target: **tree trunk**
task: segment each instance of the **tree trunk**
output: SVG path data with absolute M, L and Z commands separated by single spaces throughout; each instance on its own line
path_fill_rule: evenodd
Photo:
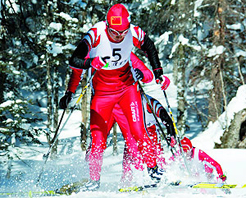
M 242 69 L 240 69 L 244 66 L 243 65 L 242 61 L 240 61 L 240 58 L 235 58 L 238 66 L 239 77 L 243 86 L 245 83 L 244 77 L 242 71 Z
M 117 124 L 114 124 L 113 129 L 113 139 L 112 137 L 113 143 L 113 155 L 117 155 L 118 154 L 117 143 Z
M 10 179 L 12 170 L 12 165 L 13 157 L 9 155 L 8 156 L 7 169 L 6 178 L 9 179 Z
M 5 25 L 6 21 L 4 13 L 3 8 L 0 10 L 1 12 L 1 26 L 0 31 L 1 39 L 0 52 L 1 50 L 0 61 L 1 59 L 0 68 L 1 66 L 0 71 L 0 103 L 4 102 L 4 94 L 5 86 L 4 82 L 6 82 L 6 78 L 7 76 L 5 71 L 4 73 L 5 64 L 7 64 L 6 55 L 5 56 L 5 51 L 7 47 L 6 46 L 6 32 Z M 4 3 L 3 4 L 6 2 L 1 1 L 0 3 Z
M 46 71 L 47 75 L 46 80 L 47 78 L 47 87 L 46 85 L 47 91 L 47 127 L 49 131 L 49 133 L 47 134 L 46 134 L 49 145 L 51 144 L 51 141 L 52 137 L 50 136 L 51 134 L 50 132 L 52 131 L 52 86 L 51 77 L 52 79 L 51 74 L 51 70 L 48 57 L 48 54 L 46 54 L 46 69 L 47 69 Z
M 185 89 L 186 85 L 185 71 L 186 63 L 185 58 L 186 60 L 185 49 L 186 47 L 182 44 L 180 43 L 178 48 L 177 51 L 176 49 L 177 53 L 174 63 L 174 72 L 176 72 L 175 83 L 176 81 L 177 89 L 177 100 L 178 104 L 177 109 L 177 128 L 180 134 L 184 134 L 185 130 L 185 125 L 186 119 L 185 115 L 186 109 Z M 177 27 L 180 31 L 176 38 L 176 42 L 179 42 L 178 39 L 179 36 L 184 34 L 185 30 L 185 26 L 186 22 L 183 17 L 182 14 L 186 12 L 185 8 L 186 8 L 185 2 L 186 1 L 182 0 L 179 3 L 178 8 L 180 15 L 180 21 L 181 22 L 176 25 Z
M 86 150 L 87 144 L 87 128 L 88 116 L 87 111 L 88 103 L 89 91 L 88 89 L 82 98 L 81 104 L 82 102 L 81 109 L 82 116 L 81 133 L 81 148 L 84 152 Z M 86 86 L 87 82 L 87 72 L 86 72 L 83 77 L 83 79 L 81 85 L 82 89 Z
M 179 77 L 177 85 L 177 97 L 178 101 L 177 118 L 177 127 L 180 134 L 181 135 L 185 133 L 185 129 L 186 115 L 185 117 L 186 108 L 185 89 L 186 84 L 185 79 L 185 67 L 186 67 L 185 63 L 184 46 L 182 46 L 180 45 L 179 49 L 179 54 L 178 71 L 178 75 Z
M 246 134 L 242 134 L 245 133 L 246 133 L 245 129 L 243 123 L 245 123 L 246 117 L 246 109 L 244 109 L 235 114 L 233 119 L 231 122 L 230 126 L 227 128 L 223 134 L 220 139 L 221 140 L 221 144 L 215 144 L 215 148 L 246 148 L 245 140 Z M 240 139 L 241 137 L 241 141 Z
M 58 67 L 56 64 L 54 67 L 53 79 L 54 81 L 54 100 L 53 98 L 54 102 L 53 121 L 53 129 L 56 129 L 58 125 L 58 121 L 59 115 L 58 111 L 59 109 L 59 84 L 58 71 Z M 51 159 L 55 159 L 57 156 L 57 152 L 58 138 L 56 142 L 55 141 L 53 148 L 52 146 L 51 155 Z
M 4 102 L 4 93 L 5 87 L 4 83 L 0 83 L 0 104 Z M 3 68 L 5 67 L 2 65 L 0 65 L 1 69 L 0 67 L 0 82 L 5 82 L 6 80 L 6 73 L 5 73 Z
M 81 128 L 80 132 L 81 136 L 80 142 L 81 140 L 81 147 L 82 151 L 86 151 L 87 145 L 87 140 L 86 142 L 87 138 L 87 129 L 84 123 L 82 121 L 80 128 Z
M 210 92 L 210 98 L 208 108 L 208 120 L 213 122 L 217 120 L 222 110 L 221 109 L 221 101 L 222 97 L 220 75 L 220 69 L 218 65 L 214 65 L 211 72 L 211 79 L 213 83 L 213 88 Z
M 224 54 L 221 54 L 214 62 L 211 69 L 211 79 L 213 83 L 213 88 L 210 93 L 209 110 L 209 121 L 213 122 L 218 119 L 219 115 L 224 111 L 222 110 L 226 110 L 227 103 L 226 94 L 224 83 L 223 75 L 224 59 L 225 59 Z M 225 19 L 224 15 L 226 7 L 224 0 L 219 0 L 218 3 L 217 11 L 217 15 L 215 18 L 214 38 L 213 42 L 214 46 L 221 46 L 219 45 L 225 46 Z

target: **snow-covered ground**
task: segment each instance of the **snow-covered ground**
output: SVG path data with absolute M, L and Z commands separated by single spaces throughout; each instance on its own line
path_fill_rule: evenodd
M 66 184 L 87 178 L 89 177 L 88 170 L 88 164 L 84 161 L 85 153 L 81 151 L 79 138 L 80 134 L 79 129 L 81 117 L 81 112 L 76 110 L 71 117 L 61 134 L 58 149 L 59 158 L 53 161 L 49 160 L 46 164 L 38 186 L 35 186 L 39 174 L 44 163 L 42 156 L 47 153 L 48 149 L 45 138 L 43 139 L 44 145 L 37 147 L 30 147 L 23 146 L 19 148 L 19 152 L 23 152 L 22 156 L 26 156 L 26 158 L 18 161 L 13 162 L 11 179 L 5 179 L 6 170 L 0 170 L 0 193 L 5 192 L 23 192 L 45 190 L 53 190 Z M 161 197 L 172 198 L 183 197 L 181 198 L 206 197 L 246 197 L 246 188 L 242 189 L 231 189 L 232 194 L 226 194 L 220 189 L 211 189 L 207 190 L 172 187 L 166 188 L 163 181 L 158 189 L 150 190 L 147 192 L 140 192 L 122 193 L 118 192 L 121 177 L 123 152 L 124 144 L 123 139 L 119 131 L 118 155 L 113 155 L 113 149 L 111 145 L 106 149 L 102 169 L 101 186 L 98 192 L 81 192 L 77 194 L 73 194 L 69 196 L 71 198 L 79 198 L 83 197 L 90 198 L 128 198 L 132 197 L 136 198 L 140 197 L 142 198 L 146 197 L 157 198 Z M 220 163 L 224 172 L 227 176 L 227 183 L 241 185 L 246 183 L 246 149 L 213 149 L 214 142 L 219 142 L 222 126 L 218 124 L 222 121 L 225 115 L 220 116 L 221 120 L 210 125 L 208 129 L 204 132 L 199 129 L 196 131 L 197 135 L 192 140 L 194 146 L 202 149 Z M 233 112 L 246 107 L 246 86 L 241 86 L 236 97 L 231 102 L 228 106 L 227 120 L 232 117 Z M 145 87 L 147 93 L 155 97 L 166 106 L 163 94 L 159 89 L 158 85 L 151 84 Z M 142 172 L 138 171 L 134 171 L 134 176 L 133 183 L 137 185 L 141 185 L 150 181 L 146 170 Z M 175 86 L 171 84 L 167 91 L 168 99 L 175 115 L 176 105 Z M 173 166 L 172 174 L 178 179 L 180 177 L 183 183 L 189 183 L 189 179 L 185 170 L 183 172 L 177 171 Z M 67 197 L 64 194 L 62 197 Z

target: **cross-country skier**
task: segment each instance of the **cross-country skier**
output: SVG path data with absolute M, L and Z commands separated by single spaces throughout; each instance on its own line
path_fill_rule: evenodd
M 95 24 L 88 32 L 79 44 L 73 54 L 69 62 L 70 66 L 77 68 L 86 69 L 92 67 L 92 70 L 97 70 L 92 80 L 93 95 L 90 107 L 90 126 L 92 141 L 91 151 L 89 158 L 90 180 L 85 186 L 84 190 L 95 190 L 99 188 L 100 184 L 100 175 L 103 157 L 103 152 L 106 147 L 106 143 L 108 128 L 108 124 L 114 105 L 119 104 L 128 121 L 132 135 L 139 145 L 140 151 L 147 166 L 150 176 L 154 179 L 159 180 L 163 173 L 159 169 L 156 163 L 156 157 L 154 151 L 154 147 L 150 139 L 147 134 L 143 119 L 143 114 L 141 96 L 138 87 L 138 83 L 134 84 L 134 80 L 131 72 L 131 68 L 129 64 L 130 56 L 133 47 L 137 47 L 147 53 L 151 65 L 157 82 L 162 83 L 162 87 L 166 86 L 163 77 L 163 71 L 158 57 L 158 53 L 153 42 L 140 27 L 130 24 L 130 16 L 126 8 L 121 4 L 116 4 L 110 8 L 107 14 L 106 21 L 102 21 Z M 71 98 L 71 93 L 67 92 L 64 97 Z M 105 68 L 106 62 L 109 66 Z M 88 54 L 90 58 L 85 58 Z M 133 115 L 137 118 L 136 120 Z
M 188 162 L 192 162 L 190 163 L 189 164 L 189 168 L 191 172 L 195 176 L 199 176 L 198 174 L 204 171 L 205 171 L 207 178 L 209 181 L 214 180 L 214 176 L 216 177 L 215 180 L 224 182 L 227 178 L 225 174 L 224 174 L 220 164 L 202 150 L 193 146 L 190 140 L 186 137 L 185 137 L 181 140 L 181 144 L 186 157 Z
M 163 123 L 166 127 L 168 140 L 171 146 L 174 147 L 176 143 L 175 137 L 175 133 L 171 118 L 170 117 L 163 106 L 157 100 L 150 96 L 146 94 L 146 95 L 152 106 L 152 107 L 149 106 L 145 98 L 142 93 L 142 97 L 145 121 L 147 128 L 148 134 L 154 145 L 157 158 L 157 163 L 162 169 L 166 163 L 165 164 L 165 159 L 163 155 L 163 150 L 161 144 L 161 140 L 158 126 L 150 108 L 152 108 L 157 117 L 160 118 Z M 138 150 L 137 143 L 132 136 L 128 127 L 127 120 L 119 106 L 115 106 L 113 113 L 113 119 L 110 123 L 112 127 L 115 122 L 122 123 L 121 126 L 124 126 L 121 130 L 125 140 L 125 146 L 123 158 L 123 172 L 121 180 L 122 185 L 127 185 L 132 179 L 132 174 L 131 165 L 134 165 L 135 168 L 139 170 L 143 170 L 143 163 L 142 156 Z
M 170 117 L 161 103 L 152 97 L 146 94 L 147 97 L 151 105 L 151 107 L 148 104 L 142 92 L 141 96 L 142 98 L 142 103 L 144 111 L 144 118 L 148 133 L 149 136 L 153 143 L 155 147 L 155 151 L 157 156 L 157 164 L 163 167 L 163 164 L 165 164 L 165 159 L 162 155 L 162 150 L 158 128 L 156 121 L 152 113 L 151 109 L 152 108 L 157 117 L 160 118 L 163 123 L 167 129 L 168 139 L 172 147 L 176 144 L 174 127 L 172 121 Z M 117 122 L 119 125 L 125 140 L 125 144 L 123 162 L 123 166 L 122 183 L 128 183 L 129 180 L 130 182 L 132 177 L 131 164 L 133 164 L 137 170 L 143 170 L 143 161 L 142 156 L 138 149 L 137 143 L 133 137 L 130 131 L 129 125 L 125 116 L 123 112 L 118 104 L 116 104 L 113 110 L 111 118 L 109 123 L 108 130 L 109 128 L 108 134 L 115 123 Z M 136 55 L 132 53 L 131 56 L 131 64 L 134 69 L 135 73 L 136 80 L 140 80 L 144 83 L 150 83 L 153 79 L 153 74 Z M 168 77 L 164 76 L 165 81 L 170 81 Z M 168 82 L 166 89 L 169 84 Z

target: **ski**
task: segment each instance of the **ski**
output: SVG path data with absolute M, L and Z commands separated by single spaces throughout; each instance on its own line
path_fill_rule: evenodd
M 235 188 L 239 189 L 246 188 L 246 184 L 242 185 L 232 184 L 226 184 L 220 183 L 222 184 L 211 183 L 201 182 L 196 184 L 182 185 L 180 181 L 176 181 L 178 182 L 172 182 L 164 186 L 160 186 L 160 185 L 155 183 L 153 184 L 145 185 L 141 186 L 137 186 L 122 188 L 119 189 L 119 192 L 134 192 L 144 191 L 150 189 L 154 189 L 158 187 L 163 188 L 167 187 L 180 188 L 178 187 L 185 188 L 191 188 L 198 189 L 205 188 L 226 190 L 235 189 Z M 73 193 L 77 193 L 79 192 L 81 187 L 87 182 L 87 179 L 84 179 L 84 180 L 65 185 L 58 189 L 54 190 L 35 191 L 17 192 L 0 192 L 0 196 L 10 196 L 27 197 L 31 198 L 38 195 L 41 196 L 53 196 L 66 195 L 70 195 Z M 226 191 L 225 193 L 229 194 L 230 192 Z
M 16 192 L 0 192 L 0 197 L 3 196 L 10 196 L 27 197 L 31 198 L 34 196 L 38 196 L 36 195 L 43 196 L 53 196 L 66 195 L 70 195 L 73 193 L 77 193 L 79 192 L 81 187 L 89 180 L 87 179 L 81 179 L 83 180 L 79 181 L 64 185 L 60 188 L 55 190 L 50 190 L 44 191 L 46 190 L 36 191 Z
M 178 182 L 173 182 L 168 184 L 164 186 L 159 186 L 158 184 L 154 184 L 139 186 L 128 187 L 124 188 L 120 188 L 119 190 L 120 192 L 124 192 L 141 191 L 150 189 L 159 187 L 162 188 L 168 187 L 172 187 L 177 188 L 175 187 L 182 188 L 205 188 L 224 189 L 222 190 L 229 189 L 227 190 L 234 188 L 246 188 L 246 184 L 240 186 L 236 184 L 226 184 L 220 183 L 222 184 L 214 183 L 210 183 L 202 182 L 195 184 L 182 185 L 180 181 L 176 181 Z
M 190 185 L 191 188 L 215 188 L 224 189 L 239 188 L 246 188 L 246 184 L 245 184 L 241 186 L 240 186 L 236 184 L 226 184 L 220 183 L 222 184 L 210 183 L 197 183 L 199 184 Z
M 118 190 L 121 192 L 129 192 L 136 191 L 134 192 L 142 191 L 146 189 L 153 188 L 155 188 L 159 185 L 155 184 L 149 184 L 151 185 L 136 186 L 131 187 L 121 188 Z
M 246 186 L 246 184 L 241 186 L 239 186 L 236 184 L 226 184 L 220 183 L 222 184 L 210 183 L 200 183 L 190 186 L 193 188 L 203 188 L 218 189 L 222 190 L 225 194 L 231 194 L 231 189 L 236 188 L 245 188 Z
M 9 197 L 16 196 L 21 197 L 25 197 L 29 196 L 27 197 L 32 198 L 34 194 L 36 197 L 37 195 L 44 196 L 54 196 L 61 195 L 61 194 L 54 192 L 56 191 L 50 190 L 46 190 L 48 191 L 35 191 L 19 192 L 0 192 L 0 196 L 11 196 Z
M 157 188 L 158 186 L 158 184 L 156 183 L 152 184 L 140 186 L 137 186 L 122 188 L 119 189 L 120 192 L 130 192 L 135 191 L 135 192 L 139 191 L 143 191 L 149 189 Z M 172 182 L 167 185 L 168 186 L 179 186 L 181 183 L 181 181 L 175 181 L 177 182 Z

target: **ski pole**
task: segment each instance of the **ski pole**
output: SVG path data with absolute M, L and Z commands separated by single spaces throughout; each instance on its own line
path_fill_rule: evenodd
M 181 153 L 183 157 L 184 161 L 187 171 L 189 174 L 190 176 L 191 174 L 191 173 L 188 167 L 187 161 L 184 155 L 184 153 L 180 139 L 180 136 L 176 126 L 174 118 L 172 112 L 167 96 L 166 92 L 165 91 L 164 89 L 163 91 L 164 95 L 169 111 L 169 113 L 173 122 L 173 127 L 174 125 L 175 132 L 177 136 L 178 141 Z
M 66 107 L 63 112 L 58 125 L 53 138 L 51 141 L 51 144 L 53 144 L 53 143 L 56 138 L 58 132 L 63 118 L 66 110 Z
M 169 103 L 165 90 L 163 90 L 164 96 L 166 100 L 167 105 L 169 110 L 169 113 L 173 122 L 173 127 L 174 125 L 175 132 L 178 138 L 179 138 L 179 135 L 175 122 L 172 112 L 171 108 L 169 104 Z
M 60 127 L 62 121 L 66 110 L 66 107 L 63 111 L 63 112 L 58 125 L 54 136 L 51 142 L 52 143 L 46 155 L 45 153 L 43 156 L 44 159 L 45 157 L 45 160 L 39 175 L 37 180 L 36 184 L 37 186 L 39 182 L 42 174 L 44 170 L 44 167 L 48 159 L 49 155 L 51 151 L 51 150 L 55 144 L 55 142 L 58 136 L 58 131 Z
M 175 157 L 173 150 L 173 149 L 170 145 L 169 141 L 168 141 L 166 136 L 160 124 L 160 122 L 159 122 L 157 117 L 155 113 L 154 112 L 153 108 L 148 99 L 139 81 L 138 84 L 143 94 L 145 99 L 147 102 L 147 103 L 149 106 L 153 115 L 158 126 L 161 131 L 163 136 L 167 143 L 170 148 L 170 150 L 173 156 Z
M 72 113 L 76 107 L 80 100 L 82 98 L 90 84 L 90 82 L 95 74 L 96 72 L 96 70 L 94 70 L 93 74 L 92 74 L 87 83 L 82 90 L 80 95 L 77 100 L 74 106 L 72 107 L 70 112 L 61 129 L 60 130 L 59 134 L 58 132 L 59 128 L 58 128 L 60 125 L 62 118 L 60 121 L 60 122 L 57 128 L 56 133 L 57 135 L 51 140 L 53 141 L 46 155 L 44 155 L 45 159 L 44 163 L 41 170 L 36 183 L 37 186 L 39 182 L 42 174 L 43 174 L 45 165 L 46 165 L 47 161 L 51 151 L 55 144 L 55 143 L 57 140 L 60 134 L 64 128 L 66 124 L 70 117 L 71 117 Z M 66 109 L 64 109 L 62 116 L 63 119 L 64 114 Z

